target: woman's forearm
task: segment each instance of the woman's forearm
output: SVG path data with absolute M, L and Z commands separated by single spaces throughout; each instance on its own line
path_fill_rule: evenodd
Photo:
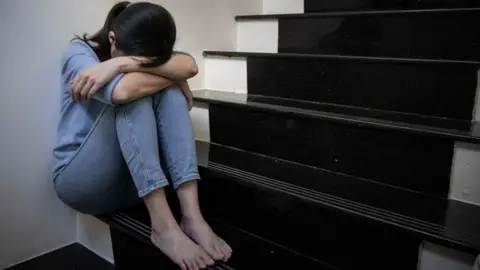
M 146 59 L 142 58 L 132 57 L 123 57 L 122 63 L 120 67 L 120 71 L 125 73 L 132 72 L 141 72 L 163 77 L 169 79 L 173 81 L 185 81 L 195 76 L 198 72 L 198 67 L 195 61 L 191 56 L 183 54 L 177 54 L 172 56 L 170 60 L 166 63 L 160 66 L 151 68 L 144 68 L 140 66 L 141 61 Z
M 136 72 L 132 72 L 125 74 L 115 87 L 112 94 L 112 101 L 116 104 L 124 104 L 153 94 L 170 86 L 175 83 L 175 82 L 166 78 L 146 73 Z

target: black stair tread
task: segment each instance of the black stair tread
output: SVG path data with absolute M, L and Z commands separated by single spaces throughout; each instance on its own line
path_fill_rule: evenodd
M 450 118 L 470 122 L 474 108 L 478 71 L 480 62 L 402 58 L 390 58 L 335 55 L 309 55 L 282 53 L 278 54 L 270 53 L 252 53 L 244 52 L 206 51 L 206 55 L 225 57 L 243 57 L 247 65 L 248 94 L 253 94 L 349 106 L 441 118 Z M 470 128 L 468 122 L 466 129 Z
M 455 8 L 478 7 L 479 3 L 474 0 L 417 0 L 413 1 L 409 0 L 386 0 L 382 1 L 370 0 L 365 1 L 339 0 L 335 1 L 327 0 L 305 0 L 305 12 L 323 12 L 329 10 L 335 11 L 358 10 L 374 10 L 397 9 L 410 9 L 443 8 Z
M 247 15 L 241 15 L 235 16 L 236 20 L 259 20 L 264 19 L 287 18 L 304 18 L 346 16 L 373 16 L 378 15 L 401 14 L 417 14 L 440 13 L 445 13 L 468 12 L 475 12 L 480 10 L 480 7 L 472 7 L 470 8 L 449 8 L 427 9 L 397 9 L 375 10 L 366 10 L 344 11 L 331 11 L 321 12 L 303 13 L 281 14 L 269 14 Z
M 294 269 L 299 266 L 302 269 L 335 270 L 336 269 L 318 261 L 276 244 L 224 223 L 218 220 L 209 219 L 209 223 L 215 231 L 231 245 L 234 250 L 234 254 L 228 263 L 219 262 L 215 265 L 206 269 L 215 270 L 239 270 L 262 269 L 280 269 L 280 267 L 285 266 L 289 269 Z M 131 208 L 123 210 L 113 215 L 100 217 L 104 221 L 109 224 L 112 228 L 124 233 L 142 243 L 142 248 L 143 260 L 149 260 L 154 257 L 158 265 L 165 269 L 179 269 L 156 249 L 150 241 L 150 233 L 151 231 L 149 215 L 144 204 L 139 204 Z M 140 246 L 136 244 L 137 248 Z
M 480 207 L 475 205 L 445 198 L 436 197 L 391 186 L 385 185 L 300 164 L 211 143 L 197 141 L 197 149 L 201 175 L 207 174 L 211 172 L 228 176 L 235 179 L 252 183 L 292 195 L 349 215 L 355 215 L 403 229 L 420 236 L 422 240 L 434 242 L 474 254 L 480 252 Z M 102 216 L 101 219 L 143 241 L 148 241 L 149 230 L 149 218 L 143 204 L 130 210 L 125 210 L 113 215 Z
M 379 57 L 362 56 L 344 55 L 336 55 L 316 54 L 294 53 L 274 53 L 252 52 L 228 51 L 213 51 L 208 50 L 204 51 L 204 56 L 212 56 L 235 57 L 246 57 L 250 56 L 261 57 L 286 58 L 298 58 L 321 59 L 343 59 L 365 61 L 381 61 L 417 63 L 420 64 L 450 64 L 471 65 L 480 67 L 480 62 L 478 61 L 447 60 L 441 59 L 429 59 L 407 58 Z
M 469 252 L 480 252 L 480 207 L 454 200 L 432 196 L 351 176 L 340 174 L 325 170 L 225 146 L 206 142 L 198 142 L 200 152 L 209 150 L 208 165 L 201 167 L 207 170 L 229 175 L 247 181 L 269 185 L 272 189 L 282 190 L 287 193 L 306 198 L 336 209 L 360 215 L 407 229 L 427 237 L 433 237 L 432 241 L 438 241 L 443 244 L 455 245 Z
M 353 110 L 353 114 L 337 113 L 331 112 L 331 107 L 318 105 L 315 109 L 309 108 L 307 109 L 295 107 L 285 106 L 286 102 L 273 98 L 260 97 L 252 95 L 234 93 L 210 90 L 198 90 L 193 92 L 195 100 L 200 102 L 229 104 L 235 106 L 243 106 L 254 109 L 272 111 L 278 113 L 283 113 L 316 118 L 328 121 L 340 122 L 369 127 L 400 131 L 439 137 L 472 143 L 480 143 L 480 124 L 474 121 L 469 125 L 468 129 L 463 129 L 465 122 L 461 121 L 457 122 L 446 119 L 442 124 L 442 120 L 432 122 L 435 125 L 419 124 L 414 124 L 398 121 L 402 117 L 400 114 L 393 117 L 391 112 L 382 113 L 377 111 L 376 118 L 362 116 L 362 112 L 368 112 L 368 110 L 362 109 Z M 295 106 L 302 106 L 306 103 L 299 101 L 292 101 Z M 453 128 L 446 128 L 438 127 L 439 124 L 450 126 Z M 380 118 L 396 118 L 397 121 L 385 120 Z M 328 108 L 330 111 L 322 111 L 318 109 Z

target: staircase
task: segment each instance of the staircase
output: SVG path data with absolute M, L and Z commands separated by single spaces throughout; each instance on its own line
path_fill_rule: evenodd
M 480 2 L 464 0 L 334 0 L 304 0 L 305 14 L 237 16 L 238 52 L 204 51 L 207 89 L 195 92 L 195 101 L 208 109 L 210 142 L 197 141 L 201 176 L 201 205 L 212 226 L 234 249 L 234 257 L 226 264 L 218 264 L 210 269 L 300 269 L 341 270 L 366 269 L 417 270 L 420 248 L 425 241 L 476 256 L 480 253 L 480 207 L 450 199 L 452 178 L 461 177 L 462 161 L 457 154 L 480 142 L 480 130 L 474 116 L 480 61 Z M 143 204 L 112 216 L 99 217 L 110 225 L 117 269 L 177 269 L 149 243 L 150 230 L 148 214 Z

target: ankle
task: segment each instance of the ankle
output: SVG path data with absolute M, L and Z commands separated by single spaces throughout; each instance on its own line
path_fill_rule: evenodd
M 179 225 L 175 222 L 153 222 L 152 225 L 152 233 L 158 234 L 162 234 L 174 231 L 180 229 Z
M 205 222 L 205 220 L 201 213 L 191 213 L 187 214 L 184 214 L 182 217 L 182 223 L 190 224 L 195 223 L 201 222 Z

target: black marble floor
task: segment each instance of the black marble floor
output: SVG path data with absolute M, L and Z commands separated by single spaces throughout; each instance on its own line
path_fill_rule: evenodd
M 112 270 L 117 268 L 113 265 L 78 243 L 75 243 L 45 254 L 4 270 Z

